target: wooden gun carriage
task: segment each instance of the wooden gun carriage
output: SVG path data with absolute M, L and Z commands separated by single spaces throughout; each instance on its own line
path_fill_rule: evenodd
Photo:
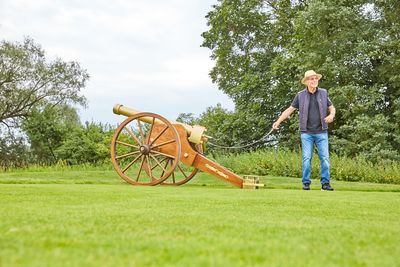
M 168 120 L 157 114 L 146 112 L 141 112 L 118 104 L 112 109 L 115 114 L 123 115 L 127 117 L 118 127 L 115 132 L 112 140 L 111 149 L 111 157 L 113 165 L 119 176 L 129 183 L 135 185 L 181 185 L 192 179 L 199 170 L 210 174 L 222 180 L 241 188 L 257 188 L 264 185 L 258 183 L 258 179 L 244 179 L 226 168 L 207 158 L 203 154 L 207 138 L 204 127 L 196 125 L 192 126 L 182 123 Z

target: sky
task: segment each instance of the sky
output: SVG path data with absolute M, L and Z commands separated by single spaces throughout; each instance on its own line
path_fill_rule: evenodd
M 205 17 L 217 0 L 98 0 L 94 1 L 70 0 L 0 0 L 0 39 L 15 42 L 22 42 L 25 37 L 29 36 L 46 51 L 46 56 L 51 60 L 58 57 L 66 61 L 77 61 L 90 74 L 90 79 L 82 92 L 88 100 L 88 108 L 79 111 L 82 122 L 91 121 L 114 124 L 121 122 L 124 118 L 112 113 L 112 107 L 117 103 L 143 111 L 154 112 L 174 121 L 180 113 L 192 113 L 198 116 L 210 106 L 214 106 L 218 103 L 230 110 L 235 109 L 232 100 L 218 89 L 217 85 L 213 84 L 209 75 L 214 63 L 210 58 L 211 52 L 208 48 L 200 47 L 203 39 L 200 34 L 208 29 L 207 21 Z

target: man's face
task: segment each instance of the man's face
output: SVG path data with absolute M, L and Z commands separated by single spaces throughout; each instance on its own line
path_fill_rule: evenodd
M 306 79 L 306 83 L 308 87 L 315 88 L 318 86 L 318 82 L 319 80 L 317 76 L 318 75 L 312 75 L 314 76 L 310 76 Z

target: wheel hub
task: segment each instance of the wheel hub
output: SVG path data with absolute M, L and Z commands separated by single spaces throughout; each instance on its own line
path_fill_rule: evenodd
M 146 155 L 148 155 L 150 153 L 150 149 L 151 150 L 149 145 L 142 145 L 141 147 L 140 145 L 140 150 L 141 154 Z

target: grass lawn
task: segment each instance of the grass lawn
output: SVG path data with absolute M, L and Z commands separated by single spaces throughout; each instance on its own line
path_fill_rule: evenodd
M 400 266 L 400 185 L 388 185 L 332 181 L 335 192 L 321 192 L 317 181 L 313 181 L 312 191 L 301 191 L 299 179 L 276 177 L 262 177 L 267 188 L 256 190 L 243 190 L 224 183 L 206 174 L 199 174 L 189 183 L 180 187 L 163 186 L 149 187 L 135 187 L 125 183 L 112 171 L 66 171 L 62 172 L 18 172 L 0 173 L 0 266 L 320 266 Z

